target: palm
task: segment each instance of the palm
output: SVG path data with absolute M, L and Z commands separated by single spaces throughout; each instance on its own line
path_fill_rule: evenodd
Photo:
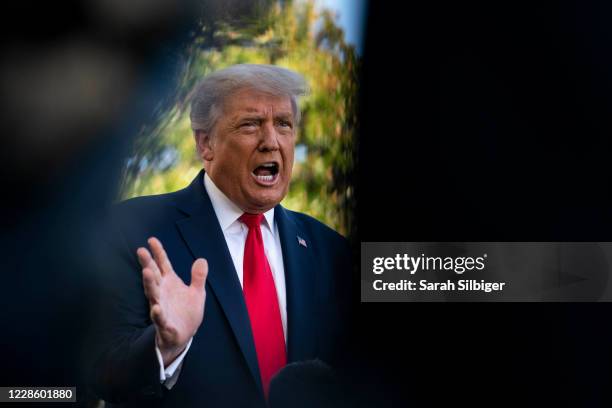
M 174 272 L 171 275 L 162 277 L 162 281 L 160 285 L 160 296 L 159 303 L 164 314 L 167 324 L 160 332 L 161 340 L 170 344 L 187 342 L 191 336 L 192 337 L 202 321 L 204 305 L 204 292 L 190 286 L 185 285 L 181 279 Z
M 204 288 L 207 272 L 207 265 L 205 260 L 201 259 L 196 260 L 192 267 L 192 277 L 190 285 L 186 285 L 174 271 L 170 262 L 160 242 L 156 238 L 152 238 L 148 241 L 153 253 L 153 257 L 146 248 L 138 248 L 138 257 L 143 270 L 143 284 L 146 296 L 149 301 L 151 318 L 156 328 L 156 341 L 161 351 L 171 360 L 179 354 L 191 337 L 195 334 L 203 319 L 205 299 L 205 292 Z

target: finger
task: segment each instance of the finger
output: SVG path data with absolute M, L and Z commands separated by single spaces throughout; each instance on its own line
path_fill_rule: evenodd
M 155 304 L 159 302 L 160 293 L 160 289 L 159 284 L 156 279 L 154 272 L 149 268 L 143 268 L 142 272 L 143 278 L 143 283 L 144 291 L 145 295 L 150 302 Z
M 140 264 L 143 268 L 148 267 L 150 262 L 152 261 L 152 257 L 147 249 L 143 247 L 139 247 L 137 250 L 137 254 L 138 260 Z
M 173 271 L 172 266 L 162 245 L 160 241 L 156 237 L 152 237 L 148 239 L 149 246 L 150 246 L 155 260 L 160 269 L 161 275 L 163 276 L 167 273 Z
M 150 317 L 153 322 L 156 326 L 162 330 L 166 327 L 167 323 L 167 320 L 160 305 L 156 304 L 151 307 L 150 312 Z
M 137 251 L 137 255 L 142 268 L 150 268 L 153 272 L 155 276 L 158 283 L 161 281 L 161 273 L 157 264 L 147 249 L 143 247 L 139 247 Z
M 195 288 L 199 290 L 203 290 L 205 286 L 206 279 L 208 274 L 208 264 L 205 258 L 199 258 L 193 263 L 191 273 L 191 282 L 190 286 Z

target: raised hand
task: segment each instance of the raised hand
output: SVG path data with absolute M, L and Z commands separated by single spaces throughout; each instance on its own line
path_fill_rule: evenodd
M 190 286 L 186 285 L 174 271 L 166 253 L 160 241 L 152 236 L 148 241 L 152 254 L 144 247 L 138 248 L 137 253 L 139 261 L 142 267 L 143 282 L 145 295 L 149 301 L 150 311 L 150 316 L 156 328 L 156 342 L 161 352 L 165 366 L 171 363 L 184 349 L 199 327 L 203 319 L 205 299 L 205 283 L 208 271 L 207 261 L 202 258 L 197 259 L 192 265 Z

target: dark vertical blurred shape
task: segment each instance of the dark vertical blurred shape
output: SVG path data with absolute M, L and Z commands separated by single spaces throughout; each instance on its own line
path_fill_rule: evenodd
M 593 1 L 523 1 L 413 2 L 409 4 L 370 3 L 361 95 L 361 134 L 357 193 L 361 241 L 609 241 L 612 236 L 612 172 L 610 167 L 612 88 L 612 3 Z M 363 364 L 369 366 L 371 385 L 385 391 L 391 406 L 493 405 L 539 406 L 610 406 L 612 371 L 612 304 L 496 304 L 361 304 L 359 346 L 364 352 Z
M 0 386 L 77 386 L 77 397 L 84 404 L 86 392 L 82 367 L 88 352 L 83 343 L 92 322 L 91 302 L 99 277 L 92 274 L 92 239 L 101 227 L 97 222 L 110 202 L 114 200 L 125 157 L 140 126 L 152 118 L 155 108 L 172 88 L 180 62 L 181 49 L 200 22 L 203 5 L 190 1 L 149 0 L 139 1 L 90 0 L 46 3 L 10 2 L 3 5 L 0 33 L 2 40 L 0 66 L 0 184 L 4 193 L 0 204 L 3 216 L 0 242 L 2 277 L 0 288 L 2 370 Z

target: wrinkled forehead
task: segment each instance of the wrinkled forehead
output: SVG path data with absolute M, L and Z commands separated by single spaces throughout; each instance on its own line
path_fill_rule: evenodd
M 292 98 L 288 95 L 279 95 L 251 88 L 243 88 L 228 95 L 224 98 L 223 105 L 223 113 L 227 115 L 256 114 L 263 115 L 286 116 L 293 116 L 294 109 L 292 105 Z

